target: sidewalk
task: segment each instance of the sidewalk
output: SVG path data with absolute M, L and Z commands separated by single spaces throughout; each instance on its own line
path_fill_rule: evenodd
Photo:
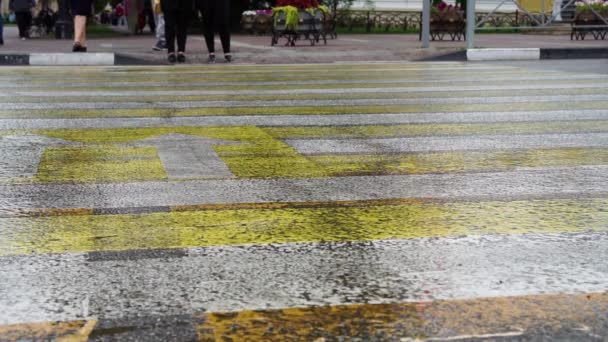
M 301 41 L 294 47 L 286 47 L 282 39 L 276 47 L 270 47 L 270 36 L 233 35 L 232 48 L 236 63 L 316 63 L 341 61 L 348 62 L 375 61 L 408 61 L 426 59 L 439 59 L 448 54 L 450 59 L 464 59 L 465 41 L 449 41 L 431 42 L 431 48 L 423 50 L 417 34 L 343 34 L 336 40 L 328 40 L 327 45 L 321 43 L 312 47 L 308 41 Z M 577 51 L 594 48 L 598 51 L 603 52 L 603 56 L 608 57 L 608 40 L 595 40 L 571 41 L 569 35 L 511 34 L 476 34 L 476 48 L 534 48 L 561 49 L 566 54 L 575 54 L 569 57 L 576 57 Z M 123 63 L 144 64 L 150 63 L 154 64 L 165 63 L 167 53 L 151 51 L 156 39 L 150 34 L 146 35 L 91 39 L 88 44 L 89 52 L 116 53 Z M 0 47 L 0 55 L 40 53 L 63 53 L 71 51 L 71 41 L 48 38 L 23 41 L 17 39 L 17 28 L 8 26 L 4 32 L 5 45 Z M 207 54 L 202 35 L 188 37 L 188 60 L 193 63 L 205 63 Z M 220 41 L 216 41 L 216 51 L 221 52 Z M 222 61 L 220 52 L 218 62 Z

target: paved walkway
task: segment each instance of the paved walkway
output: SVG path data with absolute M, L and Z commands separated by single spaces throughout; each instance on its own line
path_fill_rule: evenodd
M 336 40 L 331 40 L 325 45 L 310 46 L 310 42 L 302 41 L 295 47 L 282 46 L 283 40 L 277 47 L 270 47 L 270 36 L 234 35 L 233 40 L 233 49 L 238 63 L 300 63 L 346 61 L 392 61 L 417 60 L 463 50 L 467 46 L 464 41 L 457 42 L 448 41 L 432 42 L 430 49 L 422 49 L 417 34 L 343 34 Z M 569 35 L 498 34 L 477 34 L 476 47 L 535 48 L 608 48 L 608 41 L 597 40 L 571 41 Z M 155 42 L 154 37 L 150 34 L 141 36 L 131 36 L 97 39 L 92 39 L 89 43 L 89 52 L 114 52 L 157 63 L 165 60 L 164 52 L 155 52 L 151 49 Z M 59 41 L 52 39 L 32 39 L 24 42 L 18 39 L 15 27 L 7 27 L 5 31 L 5 46 L 0 47 L 0 53 L 63 52 L 70 51 L 71 41 Z M 191 61 L 200 63 L 206 61 L 206 52 L 203 39 L 200 35 L 189 37 L 188 49 Z M 220 41 L 216 41 L 218 51 Z

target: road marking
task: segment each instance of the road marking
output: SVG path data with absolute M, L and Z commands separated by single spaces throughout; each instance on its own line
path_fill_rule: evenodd
M 608 101 L 593 101 L 591 102 L 535 102 L 511 103 L 505 108 L 504 104 L 479 103 L 473 104 L 435 104 L 401 105 L 344 106 L 331 106 L 321 107 L 317 106 L 271 107 L 212 107 L 190 108 L 166 108 L 82 109 L 30 110 L 0 110 L 0 118 L 87 118 L 108 117 L 126 118 L 133 117 L 163 117 L 170 118 L 175 117 L 243 115 L 319 115 L 342 114 L 373 114 L 426 113 L 437 113 L 484 112 L 508 111 L 512 112 L 531 111 L 542 111 L 565 110 L 569 111 L 584 110 L 606 110 L 608 106 Z
M 562 121 L 568 121 L 572 123 L 572 127 L 577 127 L 576 121 L 571 121 L 575 115 L 579 121 L 587 120 L 602 121 L 606 119 L 608 110 L 547 110 L 549 111 L 477 112 L 450 112 L 398 114 L 386 114 L 378 113 L 374 114 L 304 115 L 263 115 L 176 117 L 157 118 L 153 117 L 131 118 L 77 118 L 65 119 L 61 118 L 47 119 L 0 119 L 0 135 L 7 130 L 82 129 L 93 128 L 162 127 L 247 126 L 245 125 L 272 127 L 299 126 L 307 127 L 314 126 L 324 126 L 385 125 L 422 124 L 463 124 L 486 123 L 518 123 Z
M 4 111 L 17 110 L 61 110 L 124 109 L 165 109 L 170 108 L 183 109 L 217 107 L 224 108 L 254 108 L 277 107 L 295 107 L 316 106 L 320 107 L 341 106 L 376 106 L 380 105 L 389 106 L 401 105 L 405 106 L 414 105 L 455 104 L 494 104 L 492 105 L 519 103 L 556 103 L 577 101 L 581 102 L 608 101 L 608 95 L 560 95 L 556 96 L 511 96 L 489 97 L 425 98 L 364 99 L 302 100 L 257 100 L 235 101 L 184 101 L 162 102 L 153 101 L 147 102 L 71 102 L 55 103 L 47 102 L 39 103 L 6 102 L 1 105 Z
M 205 138 L 196 136 L 172 133 L 150 138 L 130 144 L 132 146 L 153 146 L 157 148 L 159 156 L 170 179 L 211 178 L 231 178 L 235 176 L 213 149 L 213 146 L 220 145 L 239 145 L 239 142 Z
M 90 296 L 90 314 L 101 319 L 137 317 L 143 312 L 149 314 L 180 315 L 203 311 L 214 312 L 287 308 L 304 306 L 407 302 L 560 293 L 590 293 L 607 291 L 608 275 L 600 262 L 608 249 L 608 235 L 603 233 L 498 235 L 361 242 L 227 246 L 187 249 L 182 257 L 154 256 L 142 259 L 137 257 L 138 251 L 125 251 L 119 258 L 114 251 L 106 261 L 101 253 L 92 262 L 87 253 L 45 254 L 39 255 L 0 257 L 0 268 L 11 277 L 0 278 L 0 324 L 78 319 L 82 317 L 82 297 Z M 148 279 L 142 283 L 134 279 Z
M 78 320 L 76 321 L 67 321 L 32 323 L 26 323 L 11 325 L 0 325 L 0 338 L 4 341 L 52 341 L 65 342 L 87 342 L 89 336 L 93 330 L 97 322 L 96 320 Z
M 471 86 L 463 85 L 456 88 L 452 86 L 402 87 L 351 88 L 343 87 L 331 89 L 306 88 L 294 89 L 251 90 L 253 89 L 229 90 L 202 89 L 198 90 L 149 90 L 145 91 L 131 90 L 118 91 L 98 90 L 93 92 L 87 91 L 56 89 L 52 91 L 18 90 L 0 93 L 0 97 L 47 97 L 52 98 L 61 97 L 76 98 L 94 95 L 98 97 L 134 97 L 183 96 L 230 95 L 243 96 L 247 95 L 254 96 L 268 96 L 308 94 L 332 94 L 336 95 L 382 93 L 426 93 L 449 92 L 456 95 L 463 91 L 476 92 L 492 91 L 551 90 L 579 90 L 596 89 L 598 85 L 559 83 L 551 83 L 549 84 L 531 84 L 497 85 L 492 84 L 480 86 L 476 85 Z M 594 93 L 592 91 L 586 93 Z
M 520 150 L 533 149 L 568 148 L 581 148 L 608 147 L 608 133 L 582 133 L 580 134 L 555 134 L 523 135 L 491 135 L 428 137 L 350 139 L 286 139 L 285 142 L 301 154 L 335 154 L 356 153 L 360 154 L 371 153 L 420 153 L 454 151 Z
M 80 144 L 63 140 L 30 134 L 19 134 L 17 135 L 0 136 L 0 177 L 15 178 L 30 178 L 36 175 L 41 158 L 45 149 L 50 146 L 74 146 Z
M 67 211 L 63 213 L 57 211 L 45 217 L 0 217 L 0 255 L 31 254 L 95 251 L 121 251 L 135 249 L 179 248 L 209 246 L 337 241 L 365 241 L 492 234 L 515 234 L 594 231 L 602 232 L 607 230 L 608 214 L 602 209 L 608 206 L 608 199 L 575 199 L 468 202 L 433 202 L 421 200 L 399 200 L 315 203 L 280 203 L 175 207 L 165 211 L 132 213 L 108 210 L 92 217 L 96 210 L 79 212 Z
M 224 180 L 124 183 L 119 186 L 112 184 L 46 184 L 0 185 L 0 201 L 3 205 L 2 211 L 44 209 L 105 208 L 110 203 L 112 207 L 123 208 L 186 205 L 190 204 L 251 203 L 370 200 L 390 198 L 427 198 L 442 199 L 459 197 L 482 199 L 499 195 L 507 198 L 515 196 L 556 196 L 574 194 L 598 195 L 606 193 L 608 181 L 608 166 L 582 166 L 572 167 L 530 169 L 504 172 L 379 176 L 338 177 L 333 178 Z M 71 194 L 71 196 L 57 196 L 57 194 Z M 296 189 L 289 192 L 283 189 Z

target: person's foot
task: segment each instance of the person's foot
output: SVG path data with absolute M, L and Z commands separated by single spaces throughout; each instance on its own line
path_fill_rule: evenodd
M 166 42 L 158 41 L 156 45 L 152 48 L 154 51 L 158 51 L 167 50 Z
M 231 54 L 225 54 L 224 56 L 226 63 L 231 63 L 233 62 L 233 58 Z
M 177 60 L 176 55 L 174 53 L 170 53 L 168 56 L 168 62 L 171 64 L 175 64 Z
M 2 39 L 0 39 L 0 46 L 3 45 L 4 45 L 4 40 Z
M 24 41 L 26 40 L 26 37 L 21 37 L 21 40 Z
M 178 53 L 177 60 L 178 63 L 185 63 L 186 61 L 186 57 L 184 53 L 183 52 L 179 52 L 181 53 Z
M 79 42 L 75 42 L 73 46 L 72 52 L 87 52 L 87 48 L 86 46 L 82 46 Z
M 216 60 L 215 55 L 213 54 L 209 54 L 208 60 L 207 63 L 210 64 L 215 64 Z

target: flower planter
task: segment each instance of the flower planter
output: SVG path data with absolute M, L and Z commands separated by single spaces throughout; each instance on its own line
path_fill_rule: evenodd
M 272 30 L 272 10 L 259 10 L 257 11 L 247 11 L 243 12 L 241 19 L 241 27 L 243 31 L 253 34 L 257 34 L 261 35 L 270 33 Z
M 444 40 L 446 34 L 450 37 L 452 41 L 456 40 L 466 39 L 465 31 L 466 25 L 463 12 L 459 10 L 446 10 L 442 11 L 438 10 L 432 10 L 430 17 L 430 33 L 432 41 L 439 40 Z M 421 39 L 422 29 L 422 18 L 420 21 L 420 34 L 419 38 Z
M 601 39 L 604 40 L 608 35 L 608 24 L 605 22 L 608 21 L 608 9 L 604 9 L 593 11 L 590 9 L 577 9 L 574 19 L 572 23 L 571 39 L 584 40 L 587 35 L 591 34 L 595 40 Z

